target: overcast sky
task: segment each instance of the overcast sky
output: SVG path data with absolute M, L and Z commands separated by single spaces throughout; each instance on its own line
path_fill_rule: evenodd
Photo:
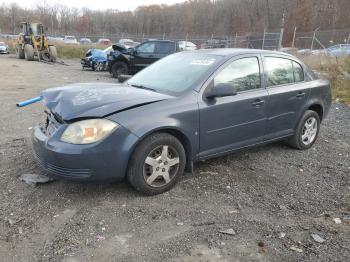
M 47 3 L 52 4 L 58 3 L 72 7 L 76 7 L 79 8 L 83 7 L 87 7 L 91 9 L 100 9 L 98 10 L 110 8 L 121 10 L 124 11 L 137 9 L 135 8 L 140 5 L 159 4 L 165 4 L 170 5 L 176 3 L 185 2 L 185 0 L 99 0 L 101 1 L 95 0 L 46 0 Z M 43 2 L 43 0 L 20 0 L 6 1 L 0 0 L 0 3 L 7 3 L 14 2 L 21 6 L 29 8 L 35 6 L 39 2 Z

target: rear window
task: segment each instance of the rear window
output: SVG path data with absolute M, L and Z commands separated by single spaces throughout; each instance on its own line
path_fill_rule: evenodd
M 162 54 L 169 54 L 174 52 L 175 50 L 175 43 L 169 42 L 158 42 L 157 45 L 157 53 Z
M 273 57 L 266 57 L 265 60 L 265 64 L 267 69 L 268 79 L 268 86 L 273 86 L 294 83 L 294 75 L 293 70 L 292 61 L 288 59 Z
M 265 57 L 265 64 L 267 72 L 268 80 L 268 86 L 275 86 L 294 83 L 296 82 L 300 82 L 304 81 L 304 72 L 303 68 L 300 64 L 289 59 L 284 58 L 272 57 Z
M 304 71 L 301 65 L 300 64 L 293 61 L 292 64 L 293 62 L 293 66 L 294 78 L 295 82 L 300 82 L 304 81 Z

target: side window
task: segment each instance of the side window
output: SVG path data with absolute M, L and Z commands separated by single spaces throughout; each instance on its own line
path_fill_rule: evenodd
M 295 82 L 300 82 L 304 81 L 304 71 L 300 64 L 299 64 L 295 62 L 293 62 L 293 66 L 294 78 Z
M 155 51 L 155 42 L 148 42 L 146 43 L 145 43 L 141 45 L 137 48 L 137 51 L 140 53 L 154 53 Z
M 294 74 L 293 70 L 292 61 L 288 59 L 273 57 L 265 57 L 265 64 L 267 72 L 268 78 L 268 86 L 282 85 L 284 84 L 293 83 L 294 81 Z
M 232 86 L 232 88 L 235 88 L 237 92 L 249 90 L 256 89 L 261 87 L 260 72 L 259 63 L 257 57 L 252 57 L 248 58 L 244 58 L 234 61 L 222 70 L 214 79 L 214 87 L 219 84 L 227 84 Z
M 158 42 L 157 45 L 157 53 L 160 54 L 167 54 L 172 53 L 174 52 L 175 48 L 174 44 L 171 42 Z

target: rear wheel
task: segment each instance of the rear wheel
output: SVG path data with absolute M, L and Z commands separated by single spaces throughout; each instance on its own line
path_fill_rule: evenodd
M 115 62 L 112 66 L 111 71 L 114 78 L 118 78 L 121 74 L 122 75 L 128 74 L 128 65 L 126 63 L 122 62 Z
M 24 59 L 25 57 L 24 51 L 20 45 L 16 45 L 16 58 L 20 59 Z
M 57 50 L 55 46 L 49 46 L 49 50 L 50 58 L 51 62 L 56 62 L 57 56 Z
M 34 49 L 32 45 L 26 44 L 24 47 L 24 51 L 25 57 L 27 61 L 33 61 L 34 59 Z
M 186 161 L 185 151 L 180 141 L 171 135 L 164 133 L 158 133 L 150 136 L 143 140 L 136 148 L 131 158 L 127 174 L 127 178 L 130 184 L 137 190 L 147 195 L 154 195 L 162 193 L 168 190 L 174 186 L 178 178 L 183 174 Z
M 317 139 L 320 127 L 320 120 L 319 116 L 316 112 L 311 110 L 307 110 L 301 118 L 297 128 L 296 132 L 293 137 L 290 138 L 289 143 L 292 147 L 302 150 L 304 150 L 308 149 L 314 144 Z

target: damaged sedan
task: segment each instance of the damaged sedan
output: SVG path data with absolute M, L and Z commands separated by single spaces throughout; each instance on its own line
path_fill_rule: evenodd
M 44 169 L 54 177 L 80 181 L 111 181 L 127 179 L 136 190 L 148 195 L 158 194 L 169 190 L 186 170 L 192 171 L 194 162 L 220 156 L 246 148 L 284 139 L 295 148 L 303 150 L 310 148 L 316 141 L 322 121 L 328 113 L 331 102 L 330 82 L 318 78 L 313 72 L 298 59 L 290 55 L 272 51 L 237 49 L 211 49 L 177 53 L 162 59 L 141 71 L 123 84 L 92 83 L 84 84 L 77 84 L 45 90 L 41 94 L 46 107 L 47 121 L 34 128 L 33 137 L 34 156 Z

